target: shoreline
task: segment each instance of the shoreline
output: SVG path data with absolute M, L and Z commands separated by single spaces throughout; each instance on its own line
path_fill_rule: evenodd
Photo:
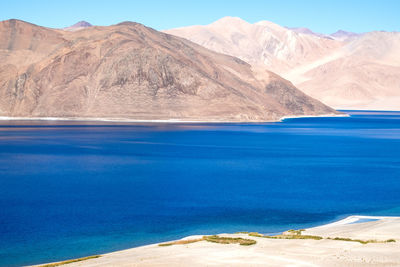
M 343 114 L 337 114 L 333 113 L 331 114 L 313 115 L 308 115 L 290 116 L 284 116 L 280 118 L 280 122 L 284 122 L 282 121 L 289 119 L 306 118 L 322 118 L 339 117 L 350 117 L 350 115 L 348 114 L 343 112 Z
M 352 215 L 343 219 L 330 223 L 302 230 L 288 230 L 281 235 L 276 237 L 255 233 L 244 232 L 232 234 L 219 234 L 215 236 L 206 236 L 198 235 L 190 236 L 177 240 L 142 246 L 84 258 L 61 262 L 70 266 L 171 266 L 202 266 L 206 265 L 225 266 L 265 266 L 266 262 L 271 263 L 267 266 L 282 266 L 290 263 L 294 266 L 367 266 L 394 266 L 400 265 L 400 256 L 398 252 L 400 248 L 400 217 L 390 216 L 370 216 Z M 236 241 L 251 240 L 252 244 L 239 245 Z M 226 243 L 207 240 L 214 237 L 219 238 L 223 241 L 233 241 Z
M 113 118 L 103 118 L 81 117 L 18 117 L 0 116 L 0 121 L 55 121 L 78 122 L 104 122 L 127 123 L 170 123 L 168 124 L 188 123 L 192 124 L 201 123 L 261 123 L 282 122 L 287 119 L 306 118 L 334 117 L 350 117 L 350 115 L 345 113 L 343 114 L 328 113 L 330 114 L 312 115 L 284 116 L 277 120 L 265 121 L 231 121 L 227 120 L 223 121 L 213 120 L 183 120 L 175 119 L 153 120 L 141 120 L 135 119 Z

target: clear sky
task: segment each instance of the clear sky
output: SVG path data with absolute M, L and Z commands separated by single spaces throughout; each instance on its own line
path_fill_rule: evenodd
M 19 19 L 43 26 L 58 28 L 69 26 L 80 20 L 85 20 L 95 25 L 110 25 L 125 21 L 136 21 L 159 30 L 192 25 L 201 25 L 208 24 L 224 16 L 236 16 L 252 23 L 262 20 L 268 20 L 289 27 L 307 27 L 316 32 L 331 33 L 339 29 L 357 32 L 363 32 L 377 30 L 400 31 L 400 0 L 273 0 L 179 0 L 96 0 L 13 0 L 9 1 L 1 1 L 0 10 L 0 20 L 5 20 L 13 18 Z

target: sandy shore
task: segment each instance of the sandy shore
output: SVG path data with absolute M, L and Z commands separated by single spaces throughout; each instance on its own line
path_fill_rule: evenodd
M 168 246 L 151 245 L 105 254 L 98 258 L 68 264 L 68 266 L 206 266 L 400 266 L 400 217 L 351 216 L 343 220 L 314 228 L 307 229 L 300 234 L 324 237 L 320 240 L 308 239 L 273 239 L 262 237 L 249 236 L 248 234 L 221 234 L 220 237 L 238 237 L 255 240 L 256 245 L 244 246 L 236 244 L 220 244 L 203 241 L 187 244 L 180 244 Z M 363 244 L 353 239 L 366 240 L 376 240 L 371 243 Z M 352 241 L 326 239 L 335 237 L 344 238 L 351 238 Z M 202 236 L 192 236 L 184 239 L 189 240 L 200 238 Z
M 282 121 L 286 119 L 301 118 L 324 117 L 348 117 L 348 114 L 335 114 L 331 114 L 313 115 L 285 116 L 275 121 L 274 120 L 268 121 L 236 121 L 232 120 L 232 121 L 227 120 L 223 121 L 217 120 L 182 120 L 176 119 L 154 120 L 141 120 L 118 118 L 111 118 L 73 117 L 14 117 L 0 116 L 0 121 L 66 121 L 89 122 L 110 122 L 133 123 L 256 123 L 277 122 Z

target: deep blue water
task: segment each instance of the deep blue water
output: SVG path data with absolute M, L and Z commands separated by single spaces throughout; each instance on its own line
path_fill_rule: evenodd
M 9 266 L 40 263 L 97 254 L 157 242 L 180 238 L 188 235 L 243 231 L 256 231 L 266 233 L 278 232 L 292 228 L 304 228 L 332 221 L 350 214 L 400 215 L 400 112 L 351 112 L 352 116 L 347 118 L 312 118 L 290 119 L 280 123 L 250 124 L 158 124 L 149 125 L 63 122 L 0 122 L 0 266 Z

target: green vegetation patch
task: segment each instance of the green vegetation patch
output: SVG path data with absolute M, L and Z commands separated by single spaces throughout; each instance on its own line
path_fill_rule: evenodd
M 375 243 L 385 243 L 396 242 L 396 239 L 389 239 L 384 241 L 372 240 L 365 240 L 346 238 L 337 237 L 333 238 L 323 238 L 322 236 L 310 235 L 303 235 L 302 232 L 306 230 L 300 229 L 302 230 L 289 230 L 283 234 L 273 236 L 265 235 L 261 234 L 257 232 L 239 232 L 235 234 L 247 234 L 248 236 L 255 237 L 273 239 L 299 239 L 306 240 L 304 239 L 315 240 L 320 240 L 324 239 L 340 241 L 357 242 L 362 244 Z M 225 237 L 221 237 L 217 235 L 210 236 L 203 236 L 202 238 L 189 240 L 180 240 L 167 243 L 162 243 L 158 246 L 169 246 L 174 245 L 196 243 L 194 242 L 204 241 L 222 244 L 237 244 L 247 246 L 256 244 L 256 241 L 252 239 L 240 238 Z
M 393 239 L 383 240 L 385 241 L 371 240 L 362 240 L 358 239 L 344 238 L 338 237 L 332 238 L 328 237 L 327 239 L 340 241 L 357 242 L 362 243 L 360 244 L 377 243 L 386 243 L 395 242 L 397 241 Z
M 201 238 L 197 239 L 183 240 L 181 240 L 165 243 L 162 243 L 157 246 L 166 246 L 179 245 L 183 245 L 197 242 L 205 240 L 203 239 L 205 238 Z
M 306 239 L 319 240 L 323 239 L 323 237 L 310 235 L 302 235 L 302 231 L 306 231 L 304 230 L 290 230 L 285 234 L 284 234 L 272 236 L 265 235 L 255 232 L 248 233 L 249 236 L 256 237 L 260 237 L 272 239 Z
M 256 244 L 256 241 L 251 239 L 237 238 L 226 237 L 222 237 L 215 235 L 211 236 L 204 236 L 201 238 L 197 239 L 185 240 L 180 240 L 166 243 L 162 243 L 158 245 L 161 246 L 165 246 L 180 245 L 193 243 L 201 241 L 205 241 L 210 242 L 222 244 L 237 244 L 245 246 L 253 245 Z
M 101 257 L 101 255 L 95 255 L 91 256 L 75 259 L 63 261 L 62 262 L 52 263 L 39 266 L 41 267 L 52 267 L 59 266 L 72 263 L 83 261 L 91 259 L 93 259 Z
M 289 230 L 283 234 L 279 235 L 271 236 L 265 235 L 255 232 L 248 233 L 249 236 L 255 237 L 259 237 L 273 239 L 303 239 L 320 240 L 324 239 L 324 238 L 320 236 L 310 235 L 303 235 L 302 232 L 306 230 L 302 229 L 300 230 Z M 396 240 L 394 239 L 389 239 L 384 241 L 372 240 L 364 240 L 338 237 L 332 238 L 329 237 L 325 239 L 341 241 L 355 242 L 358 242 L 362 244 L 375 243 L 387 243 L 396 242 Z
M 171 246 L 175 244 L 171 242 L 169 243 L 163 243 L 157 245 L 159 246 Z
M 308 235 L 297 235 L 299 234 L 291 235 L 285 234 L 285 235 L 267 236 L 263 236 L 264 238 L 277 239 L 303 239 L 320 240 L 324 238 L 320 236 Z
M 244 246 L 248 246 L 256 244 L 256 241 L 251 239 L 238 238 L 224 237 L 220 237 L 216 235 L 212 235 L 214 236 L 205 236 L 203 237 L 205 241 L 216 243 L 225 244 L 234 244 L 238 243 L 240 245 Z
M 264 237 L 264 235 L 257 232 L 252 232 L 247 234 L 250 236 L 257 237 Z
M 286 231 L 290 234 L 295 235 L 301 235 L 303 231 L 306 231 L 304 229 L 296 230 L 291 229 L 291 230 Z

